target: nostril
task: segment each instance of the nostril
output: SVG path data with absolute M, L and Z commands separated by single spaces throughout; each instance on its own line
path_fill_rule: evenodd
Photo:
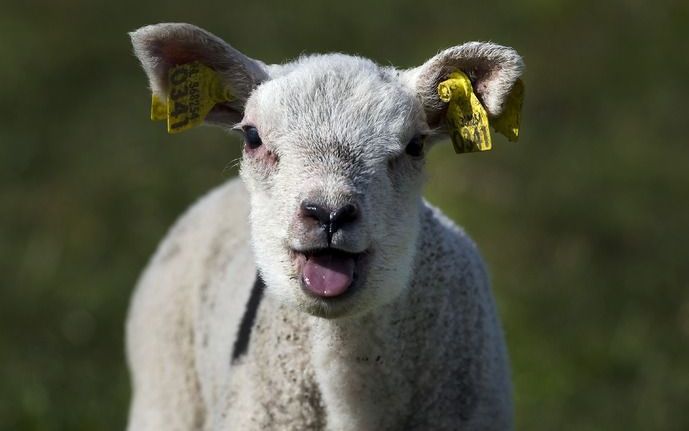
M 305 201 L 301 203 L 301 213 L 303 217 L 313 219 L 319 222 L 321 225 L 326 226 L 330 224 L 331 219 L 330 212 L 321 206 L 312 202 Z
M 356 206 L 352 204 L 348 204 L 335 211 L 330 214 L 331 218 L 331 222 L 345 223 L 353 221 L 357 218 L 358 214 L 358 210 Z
M 330 231 L 335 232 L 344 225 L 353 222 L 357 219 L 359 215 L 359 211 L 356 205 L 352 204 L 348 204 L 343 206 L 336 211 L 330 213 Z

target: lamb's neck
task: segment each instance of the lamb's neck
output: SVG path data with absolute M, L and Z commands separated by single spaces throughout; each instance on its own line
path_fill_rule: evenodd
M 329 430 L 363 430 L 394 429 L 400 419 L 406 418 L 406 409 L 412 394 L 412 386 L 407 377 L 412 374 L 407 368 L 408 363 L 400 363 L 404 343 L 399 344 L 395 312 L 400 304 L 391 304 L 366 315 L 357 317 L 331 320 L 313 318 L 311 334 L 311 354 L 316 376 L 327 412 Z
M 374 356 L 368 360 L 374 360 L 378 356 L 384 354 L 388 344 L 387 334 L 391 318 L 390 313 L 381 313 L 379 309 L 375 311 L 364 315 L 334 319 L 311 318 L 311 332 L 313 339 L 313 354 L 326 356 L 330 359 L 354 354 L 366 363 L 365 355 L 362 358 L 361 351 L 367 351 L 371 353 L 367 356 Z

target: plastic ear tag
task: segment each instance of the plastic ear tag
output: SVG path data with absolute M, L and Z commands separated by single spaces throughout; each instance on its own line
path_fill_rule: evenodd
M 514 142 L 518 141 L 521 116 L 521 110 L 523 102 L 524 92 L 524 85 L 521 79 L 517 79 L 506 100 L 502 114 L 496 118 L 492 120 L 492 125 L 495 131 L 504 135 L 509 141 Z
M 467 75 L 460 71 L 456 71 L 450 74 L 449 78 L 438 85 L 438 94 L 441 100 L 448 103 L 446 118 L 454 148 L 456 153 L 486 151 L 492 149 L 492 143 L 489 129 L 488 114 L 473 91 L 471 83 Z
M 194 62 L 173 67 L 168 71 L 168 87 L 169 91 L 165 103 L 154 93 L 152 97 L 151 114 L 151 120 L 167 120 L 167 133 L 178 133 L 202 124 L 205 118 L 212 108 L 218 103 L 234 100 L 229 87 L 223 85 L 219 76 L 214 70 L 198 62 Z
M 152 94 L 151 111 L 151 120 L 156 121 L 163 120 L 167 120 L 167 103 L 162 101 L 156 94 Z

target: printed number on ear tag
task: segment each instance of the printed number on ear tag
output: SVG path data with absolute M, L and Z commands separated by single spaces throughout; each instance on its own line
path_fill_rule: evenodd
M 229 88 L 223 85 L 217 72 L 199 62 L 195 62 L 172 67 L 168 73 L 168 94 L 165 102 L 156 94 L 152 95 L 151 119 L 155 121 L 162 120 L 167 120 L 167 133 L 178 133 L 202 124 L 206 116 L 216 104 L 233 100 L 234 98 Z
M 453 145 L 456 153 L 484 151 L 490 150 L 492 146 L 487 113 L 474 92 L 470 81 L 466 74 L 460 71 L 456 71 L 450 74 L 449 79 L 440 83 L 437 90 L 441 100 L 448 103 L 446 119 Z

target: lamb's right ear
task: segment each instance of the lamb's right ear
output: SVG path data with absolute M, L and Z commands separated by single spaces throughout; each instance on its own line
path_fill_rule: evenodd
M 169 91 L 168 72 L 172 67 L 197 61 L 214 70 L 218 75 L 223 85 L 229 87 L 233 97 L 232 101 L 215 104 L 205 119 L 207 123 L 224 126 L 232 125 L 240 121 L 243 115 L 244 105 L 254 88 L 263 81 L 268 80 L 269 76 L 265 64 L 259 61 L 249 58 L 226 43 L 218 37 L 194 25 L 183 23 L 163 23 L 143 27 L 130 34 L 135 53 L 142 65 L 149 79 L 152 92 L 161 100 L 166 100 Z

